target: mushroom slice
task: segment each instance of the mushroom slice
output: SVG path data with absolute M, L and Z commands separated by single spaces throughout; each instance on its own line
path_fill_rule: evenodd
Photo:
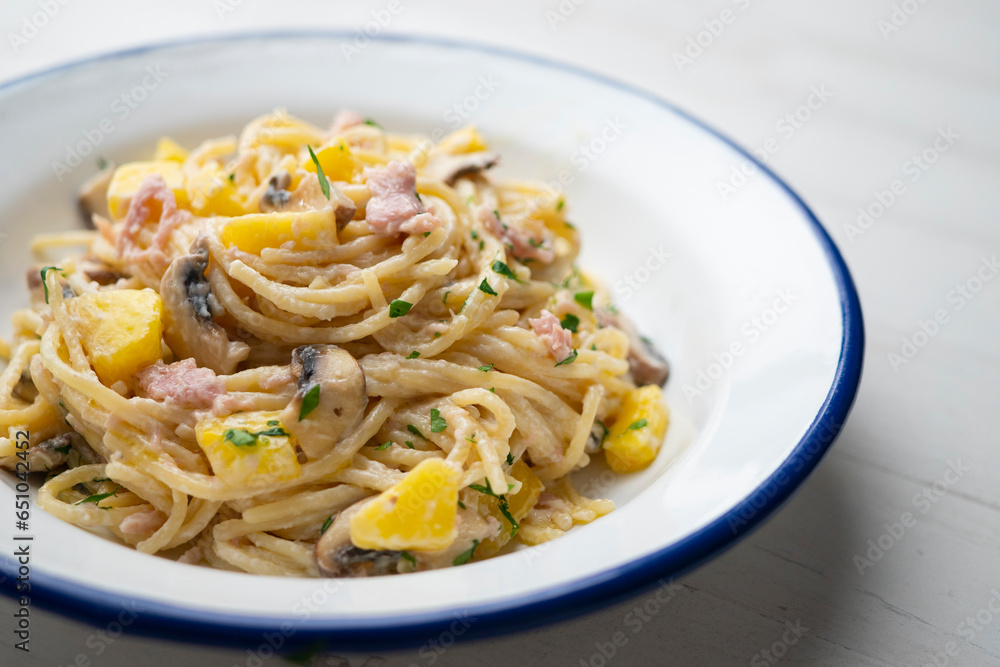
M 230 341 L 226 331 L 213 320 L 213 302 L 210 285 L 205 275 L 209 257 L 206 239 L 200 236 L 192 246 L 190 254 L 179 256 L 169 266 L 161 279 L 160 292 L 163 303 L 164 339 L 179 359 L 193 358 L 199 366 L 210 368 L 220 375 L 231 374 L 240 362 L 248 357 L 250 349 L 246 343 Z
M 114 164 L 108 164 L 100 171 L 85 182 L 79 191 L 78 200 L 79 210 L 85 226 L 90 229 L 94 229 L 93 215 L 97 214 L 108 219 L 109 215 L 107 200 L 107 194 L 115 169 Z
M 412 562 L 405 560 L 401 551 L 377 550 L 364 549 L 354 546 L 350 539 L 350 518 L 371 499 L 365 498 L 340 512 L 337 517 L 316 543 L 314 552 L 317 565 L 321 575 L 328 577 L 363 577 L 393 574 L 412 569 Z
M 499 162 L 500 157 L 497 153 L 486 151 L 456 155 L 441 155 L 431 160 L 423 169 L 424 175 L 432 179 L 442 181 L 451 186 L 461 177 L 477 174 L 493 167 Z
M 293 434 L 306 457 L 313 461 L 327 453 L 341 439 L 355 430 L 362 420 L 368 403 L 364 373 L 357 361 L 349 352 L 334 345 L 317 345 L 302 345 L 292 352 L 291 372 L 297 379 L 297 391 L 292 400 L 282 413 L 281 420 L 287 430 Z
M 598 313 L 598 320 L 601 326 L 615 326 L 625 333 L 629 341 L 629 352 L 627 358 L 633 379 L 637 385 L 641 386 L 653 384 L 663 387 L 669 376 L 669 364 L 662 354 L 656 349 L 650 340 L 639 335 L 631 321 L 622 315 L 601 309 Z
M 282 170 L 274 175 L 269 179 L 267 188 L 262 196 L 259 205 L 260 212 L 268 212 L 279 211 L 285 208 L 288 204 L 291 198 L 291 193 L 288 189 L 291 183 L 291 178 L 287 171 Z

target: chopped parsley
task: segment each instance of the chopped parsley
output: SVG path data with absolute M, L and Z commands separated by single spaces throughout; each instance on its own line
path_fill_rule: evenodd
M 423 233 L 423 235 L 425 238 L 429 236 L 432 233 L 429 231 L 427 231 Z
M 316 155 L 311 147 L 312 146 L 307 146 L 310 157 L 316 168 L 317 176 L 321 190 L 326 198 L 330 200 L 330 185 Z
M 400 552 L 401 557 L 409 562 L 416 567 L 416 558 L 407 551 L 404 550 Z
M 498 273 L 519 283 L 523 283 L 517 276 L 509 267 L 510 266 L 499 260 L 493 261 L 492 268 L 493 271 Z
M 322 526 L 320 530 L 321 534 L 325 533 L 332 523 L 333 519 L 332 515 L 327 517 Z
M 449 293 L 450 295 L 451 290 L 447 290 L 444 294 L 442 298 L 442 303 L 447 306 L 447 300 Z
M 408 431 L 424 440 L 428 440 L 427 439 L 416 426 L 412 424 L 408 424 L 407 429 Z
M 92 503 L 97 504 L 107 498 L 115 496 L 120 488 L 120 484 L 111 492 L 91 495 L 75 503 L 75 505 L 79 505 L 87 503 Z M 108 508 L 100 508 L 104 510 Z
M 406 440 L 408 441 L 405 441 L 406 446 L 411 449 L 415 449 L 415 448 L 414 444 L 410 441 Z
M 562 328 L 570 331 L 576 334 L 580 322 L 579 317 L 568 312 L 560 322 Z
M 405 358 L 410 359 L 414 359 L 419 357 L 421 352 L 414 350 Z
M 386 441 L 386 442 L 376 447 L 376 451 L 380 451 L 386 449 L 392 445 L 392 441 Z
M 389 310 L 390 318 L 396 318 L 404 316 L 409 312 L 413 305 L 411 303 L 398 299 L 394 299 L 390 304 Z
M 570 355 L 561 361 L 557 362 L 554 366 L 558 366 L 570 364 L 574 362 L 578 356 L 578 350 L 573 349 Z
M 63 446 L 53 448 L 53 450 L 64 455 L 68 453 L 72 447 L 71 443 Z
M 574 300 L 589 310 L 593 310 L 593 306 L 592 302 L 594 294 L 594 290 L 590 290 L 586 291 L 578 292 L 574 295 Z
M 468 562 L 473 556 L 474 552 L 477 547 L 479 543 L 479 539 L 474 539 L 473 542 L 472 547 L 466 551 L 462 553 L 454 559 L 453 564 L 456 566 L 462 565 Z
M 513 465 L 514 463 L 514 457 L 512 453 L 509 453 L 506 458 L 506 461 L 507 465 Z
M 367 118 L 364 120 L 364 124 L 382 129 L 382 126 L 375 121 L 371 118 Z
M 497 292 L 490 286 L 486 278 L 485 277 L 478 287 L 479 290 L 489 295 L 497 296 Z
M 422 198 L 418 192 L 414 193 L 418 201 L 422 204 L 423 204 Z M 429 235 L 430 232 L 425 232 L 425 236 Z
M 540 248 L 544 247 L 544 242 L 541 242 L 537 241 L 533 238 L 529 237 L 528 240 L 529 245 L 536 248 Z
M 434 433 L 439 433 L 444 431 L 447 427 L 446 419 L 440 416 L 440 411 L 436 409 L 430 409 L 430 417 L 431 431 Z
M 511 537 L 515 536 L 519 528 L 519 524 L 509 512 L 509 503 L 504 495 L 498 495 L 492 490 L 488 478 L 485 486 L 476 484 L 468 485 L 471 489 L 498 499 L 498 506 L 501 513 L 508 521 L 511 525 Z M 512 485 L 508 485 L 508 492 L 512 487 Z
M 467 509 L 463 501 L 459 500 L 458 499 L 457 503 L 460 508 L 464 510 L 465 509 Z
M 321 386 L 316 383 L 305 395 L 302 400 L 298 420 L 301 421 L 309 415 L 318 405 L 320 398 Z M 269 426 L 273 424 L 268 421 Z M 278 425 L 276 423 L 272 425 Z
M 108 165 L 107 160 L 103 156 L 99 156 L 96 161 L 98 169 L 103 171 Z
M 646 427 L 648 423 L 647 419 L 643 418 L 632 423 L 628 426 L 626 430 L 634 431 Z
M 232 429 L 227 429 L 224 433 L 224 440 L 229 442 L 238 447 L 252 447 L 258 444 L 260 436 L 290 436 L 289 432 L 280 426 L 273 426 L 267 429 L 253 433 L 244 428 Z
M 472 437 L 466 437 L 465 439 L 470 442 L 475 443 L 476 443 L 476 438 L 475 440 L 476 434 L 477 433 L 473 433 Z
M 475 230 L 471 230 L 470 234 L 472 239 L 474 240 L 478 240 L 479 238 L 478 232 Z
M 230 182 L 231 183 L 235 183 L 235 173 L 233 172 L 228 175 L 228 179 Z
M 556 210 L 558 211 L 562 211 L 565 205 L 565 204 L 564 200 L 560 198 L 557 203 Z
M 495 364 L 493 363 L 492 363 L 487 366 L 481 366 L 477 369 L 483 372 L 488 372 L 493 369 Z
M 55 266 L 46 266 L 41 268 L 40 272 L 41 278 L 43 284 L 45 303 L 49 303 L 49 296 L 48 289 L 46 281 L 46 275 L 49 270 L 56 270 L 61 272 L 63 270 L 59 267 Z
M 276 426 L 280 425 L 280 421 L 278 420 L 269 420 L 267 423 L 268 426 Z

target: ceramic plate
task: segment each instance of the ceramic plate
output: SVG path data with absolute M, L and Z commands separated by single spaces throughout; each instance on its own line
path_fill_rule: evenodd
M 279 106 L 324 126 L 339 108 L 352 107 L 391 129 L 439 136 L 465 123 L 475 123 L 505 158 L 496 176 L 536 178 L 563 189 L 584 243 L 581 263 L 609 285 L 620 307 L 666 352 L 673 366 L 667 394 L 673 416 L 667 442 L 652 467 L 621 478 L 598 466 L 577 480 L 582 491 L 615 500 L 617 511 L 548 544 L 457 568 L 366 580 L 315 580 L 262 577 L 181 565 L 134 551 L 31 509 L 33 602 L 100 624 L 136 608 L 135 630 L 183 639 L 265 645 L 280 633 L 284 647 L 321 639 L 341 648 L 416 644 L 460 623 L 466 636 L 492 634 L 568 617 L 676 576 L 728 547 L 777 508 L 809 474 L 844 423 L 862 371 L 863 330 L 859 303 L 847 269 L 832 242 L 803 201 L 763 166 L 730 192 L 717 185 L 750 156 L 710 128 L 652 95 L 576 68 L 487 47 L 416 37 L 379 38 L 361 46 L 346 34 L 248 35 L 243 37 L 148 47 L 77 63 L 0 86 L 0 278 L 2 319 L 27 301 L 24 282 L 32 234 L 78 227 L 74 193 L 101 160 L 148 159 L 156 136 L 169 134 L 187 145 L 237 130 L 254 117 Z M 12 594 L 17 567 L 10 555 L 14 526 L 14 477 L 4 473 L 0 490 L 3 589 Z

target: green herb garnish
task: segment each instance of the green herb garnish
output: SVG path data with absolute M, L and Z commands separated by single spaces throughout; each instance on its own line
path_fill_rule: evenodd
M 566 365 L 574 362 L 578 356 L 578 351 L 575 349 L 573 349 L 571 354 L 561 361 L 558 362 L 554 365 L 557 366 Z
M 468 562 L 473 556 L 474 552 L 477 547 L 479 543 L 479 539 L 474 539 L 472 547 L 455 558 L 453 564 L 456 566 L 462 565 Z
M 574 295 L 574 300 L 589 310 L 593 310 L 593 306 L 592 302 L 594 294 L 593 290 L 578 292 Z
M 310 157 L 316 168 L 317 176 L 321 190 L 326 198 L 330 200 L 330 185 L 316 155 L 311 147 L 312 146 L 307 146 Z
M 492 363 L 487 366 L 481 366 L 477 369 L 483 372 L 488 372 L 493 369 L 495 364 L 493 363 Z
M 648 422 L 646 418 L 642 418 L 632 423 L 628 426 L 626 430 L 632 431 L 641 429 L 647 426 Z
M 249 447 L 257 445 L 257 437 L 245 429 L 227 429 L 224 433 L 224 440 L 231 442 L 234 446 L 241 447 Z
M 313 411 L 318 405 L 320 398 L 321 386 L 316 383 L 305 395 L 302 400 L 298 420 L 301 421 Z M 268 422 L 269 426 L 272 422 Z
M 75 505 L 90 503 L 98 504 L 105 499 L 116 495 L 117 491 L 121 488 L 119 484 L 112 492 L 91 495 L 75 503 Z M 104 510 L 108 508 L 100 508 Z
M 579 317 L 568 312 L 560 322 L 562 328 L 570 331 L 574 333 L 577 333 L 578 326 L 580 322 Z
M 364 124 L 382 129 L 382 126 L 372 119 L 368 118 L 364 120 Z
M 469 488 L 493 497 L 498 499 L 498 506 L 501 513 L 508 521 L 511 525 L 511 537 L 515 536 L 519 528 L 519 524 L 509 512 L 509 503 L 504 495 L 498 495 L 492 490 L 488 478 L 485 486 L 476 484 L 470 484 Z M 512 486 L 508 485 L 508 492 Z
M 506 458 L 506 461 L 507 465 L 513 465 L 515 460 L 514 461 L 514 457 L 512 453 L 509 453 Z
M 428 440 L 420 431 L 415 425 L 409 424 L 407 426 L 407 430 L 417 436 L 424 440 Z
M 320 530 L 321 534 L 325 533 L 332 523 L 333 519 L 332 515 L 327 517 L 322 526 Z
M 48 289 L 46 281 L 46 275 L 49 270 L 55 270 L 62 271 L 61 267 L 53 266 L 46 266 L 41 268 L 40 272 L 43 285 L 44 293 L 45 303 L 49 303 L 49 296 Z
M 506 264 L 498 260 L 495 260 L 492 265 L 492 270 L 519 283 L 523 283 L 516 275 Z
M 399 299 L 394 299 L 390 304 L 389 310 L 390 318 L 397 318 L 406 315 L 414 305 L 410 303 Z
M 440 411 L 436 409 L 430 409 L 430 417 L 431 431 L 434 433 L 439 433 L 444 431 L 447 427 L 446 419 L 440 416 Z
M 416 566 L 416 559 L 409 552 L 404 550 L 400 552 L 401 557 L 406 560 L 410 562 L 412 565 Z
M 465 509 L 467 509 L 463 501 L 459 500 L 458 499 L 457 503 L 460 508 L 464 510 Z
M 421 352 L 417 351 L 413 351 L 405 358 L 408 359 L 414 359 L 419 357 Z
M 392 441 L 388 441 L 376 447 L 376 451 L 380 451 L 386 449 L 392 445 Z
M 415 448 L 414 444 L 410 441 L 405 441 L 406 446 L 411 449 L 415 449 Z
M 478 287 L 479 290 L 489 295 L 497 296 L 497 292 L 490 286 L 486 278 L 485 277 Z

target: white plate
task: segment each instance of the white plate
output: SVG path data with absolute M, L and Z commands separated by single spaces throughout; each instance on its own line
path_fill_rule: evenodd
M 704 125 L 648 94 L 574 68 L 485 47 L 409 37 L 374 40 L 358 51 L 347 34 L 258 35 L 150 47 L 81 62 L 0 87 L 0 220 L 3 317 L 25 302 L 24 280 L 32 234 L 75 227 L 74 192 L 96 169 L 98 155 L 120 162 L 149 156 L 154 138 L 167 133 L 187 144 L 236 130 L 253 117 L 279 106 L 322 125 L 342 106 L 359 110 L 393 130 L 444 133 L 468 116 L 505 157 L 498 175 L 564 181 L 572 220 L 583 230 L 582 265 L 610 284 L 623 308 L 673 362 L 667 395 L 674 413 L 667 446 L 648 471 L 620 478 L 593 470 L 583 489 L 616 501 L 618 510 L 549 544 L 466 566 L 409 575 L 361 580 L 289 580 L 194 568 L 138 553 L 32 509 L 32 600 L 90 621 L 104 622 L 134 603 L 140 611 L 133 629 L 185 639 L 265 644 L 279 632 L 285 647 L 322 638 L 341 648 L 421 642 L 459 621 L 465 636 L 501 632 L 575 614 L 687 570 L 732 543 L 781 504 L 815 466 L 846 418 L 859 381 L 863 344 L 861 311 L 848 272 L 827 234 L 799 198 L 763 167 L 725 202 L 716 187 L 747 155 Z M 6 546 L 0 564 L 9 594 L 17 574 Z M 0 508 L 13 507 L 13 476 L 3 475 Z M 6 545 L 12 545 L 13 508 L 1 519 Z

